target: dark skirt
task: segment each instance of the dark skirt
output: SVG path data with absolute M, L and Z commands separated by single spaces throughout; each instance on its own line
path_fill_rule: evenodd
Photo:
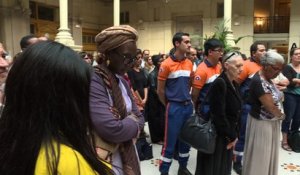
M 217 136 L 216 146 L 215 151 L 213 154 L 206 154 L 198 151 L 197 158 L 197 162 L 195 175 L 229 175 L 231 174 L 232 160 L 232 154 L 233 150 L 232 149 L 228 150 L 226 149 L 227 143 L 223 137 Z

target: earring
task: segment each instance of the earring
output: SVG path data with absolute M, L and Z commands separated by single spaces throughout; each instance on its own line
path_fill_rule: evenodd
M 109 66 L 110 64 L 110 60 L 108 58 L 106 61 L 106 65 Z

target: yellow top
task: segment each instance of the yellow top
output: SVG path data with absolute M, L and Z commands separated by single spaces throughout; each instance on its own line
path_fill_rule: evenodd
M 70 147 L 63 144 L 61 144 L 60 147 L 60 156 L 58 166 L 58 174 L 63 175 L 98 175 L 98 173 L 92 169 L 88 163 L 83 157 L 80 153 Z M 44 146 L 42 146 L 37 159 L 35 170 L 35 175 L 48 175 L 50 174 L 47 168 L 47 166 L 46 151 Z

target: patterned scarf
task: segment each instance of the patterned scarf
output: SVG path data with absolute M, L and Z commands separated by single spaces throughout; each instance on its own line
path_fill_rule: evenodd
M 113 101 L 113 105 L 118 111 L 121 120 L 125 118 L 127 116 L 127 112 L 125 102 L 123 98 L 122 92 L 120 88 L 119 89 L 118 79 L 106 66 L 102 65 L 96 65 L 95 70 L 96 74 L 100 76 L 103 80 L 107 90 L 109 91 L 109 95 L 111 96 Z M 123 165 L 123 169 L 124 175 L 139 175 L 141 174 L 140 169 L 139 162 L 133 142 L 130 140 L 131 141 L 124 142 L 120 144 L 119 149 L 120 152 Z

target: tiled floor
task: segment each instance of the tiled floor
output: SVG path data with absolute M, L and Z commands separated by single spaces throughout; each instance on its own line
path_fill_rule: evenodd
M 279 162 L 279 171 L 278 175 L 300 175 L 300 153 L 290 152 L 280 149 Z M 161 147 L 163 147 L 161 145 L 153 144 L 153 154 L 154 158 L 150 160 L 142 161 L 141 163 L 142 175 L 158 175 L 160 174 L 158 170 L 157 160 L 160 158 Z M 195 149 L 191 149 L 190 153 L 190 157 L 188 167 L 189 170 L 193 173 L 195 172 L 196 160 L 196 153 L 197 153 Z M 178 165 L 177 161 L 173 160 L 169 173 L 169 175 L 177 175 Z M 236 175 L 236 173 L 232 172 L 232 175 Z M 147 125 L 146 128 L 146 133 L 147 131 Z

